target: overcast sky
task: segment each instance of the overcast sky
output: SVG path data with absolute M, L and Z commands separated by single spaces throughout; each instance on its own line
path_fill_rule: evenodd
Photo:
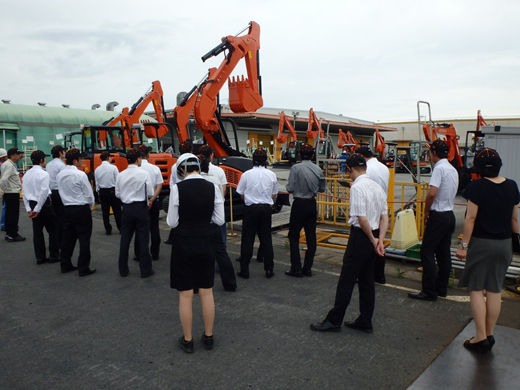
M 115 110 L 131 105 L 150 87 L 152 80 L 161 80 L 166 108 L 174 108 L 178 91 L 187 91 L 202 78 L 210 66 L 219 66 L 223 55 L 203 63 L 200 57 L 220 42 L 221 37 L 236 34 L 253 19 L 262 27 L 260 56 L 264 106 L 303 110 L 312 107 L 316 110 L 374 121 L 416 118 L 416 100 L 426 100 L 431 103 L 433 119 L 444 117 L 473 117 L 480 108 L 485 117 L 520 115 L 520 1 L 511 0 L 389 1 L 358 0 L 284 1 L 261 0 L 256 1 L 98 0 L 80 1 L 62 0 L 0 0 L 0 49 L 0 99 L 10 99 L 13 103 L 34 105 L 39 101 L 55 107 L 65 102 L 75 108 L 90 108 L 95 102 L 104 106 L 109 101 L 116 100 L 121 104 Z M 227 103 L 227 86 L 221 94 Z

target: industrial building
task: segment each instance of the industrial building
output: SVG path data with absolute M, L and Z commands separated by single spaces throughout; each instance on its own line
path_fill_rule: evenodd
M 398 121 L 378 122 L 377 124 L 382 126 L 395 128 L 394 132 L 385 133 L 385 141 L 406 141 L 424 139 L 423 131 L 419 127 L 417 119 L 406 121 Z M 459 137 L 459 145 L 466 146 L 466 136 L 467 132 L 476 130 L 477 124 L 476 114 L 474 117 L 446 118 L 434 118 L 436 123 L 452 123 L 454 126 Z M 520 116 L 514 116 L 500 117 L 483 115 L 488 126 L 520 127 Z M 471 144 L 471 139 L 468 139 L 468 143 Z

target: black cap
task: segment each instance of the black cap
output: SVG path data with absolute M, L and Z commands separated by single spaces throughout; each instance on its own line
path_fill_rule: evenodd
M 36 165 L 39 164 L 42 159 L 49 156 L 49 155 L 40 150 L 36 150 L 32 152 L 30 156 L 31 160 L 35 166 Z
M 366 161 L 362 155 L 357 153 L 354 153 L 347 157 L 346 162 L 345 162 L 347 166 L 351 168 L 358 167 L 366 167 Z
M 373 154 L 371 148 L 367 146 L 363 146 L 356 149 L 356 153 L 358 153 L 365 157 L 373 157 Z
M 10 157 L 15 154 L 23 154 L 24 152 L 20 150 L 16 147 L 15 147 L 8 149 L 7 154 L 8 157 Z
M 503 165 L 500 157 L 497 151 L 493 149 L 489 148 L 485 148 L 479 151 L 478 151 L 474 159 L 474 164 L 477 169 L 488 168 L 499 168 Z

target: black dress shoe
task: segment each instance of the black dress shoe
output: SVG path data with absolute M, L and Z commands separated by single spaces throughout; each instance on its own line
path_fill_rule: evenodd
M 127 269 L 123 271 L 120 271 L 120 276 L 123 277 L 127 277 L 129 274 L 129 270 Z
M 332 324 L 330 321 L 326 320 L 322 322 L 320 322 L 314 323 L 310 325 L 310 329 L 314 331 L 319 331 L 324 332 L 329 331 L 334 332 L 338 332 L 341 330 L 341 326 L 339 325 Z
M 78 269 L 77 267 L 70 264 L 71 265 L 63 266 L 62 264 L 61 269 L 61 273 L 66 273 L 74 271 Z
M 272 278 L 274 276 L 274 272 L 271 268 L 270 270 L 266 270 L 265 273 L 265 277 L 268 278 Z
M 206 350 L 210 350 L 213 349 L 214 341 L 213 335 L 211 336 L 206 336 L 204 332 L 202 336 L 202 341 L 203 345 Z
M 50 263 L 55 263 L 60 262 L 60 259 L 58 258 L 52 258 L 52 257 L 48 259 L 47 262 Z
M 491 336 L 487 336 L 487 338 L 489 342 L 489 350 L 491 350 L 495 344 L 495 339 L 493 335 L 489 335 Z
M 428 301 L 436 301 L 437 297 L 431 296 L 421 291 L 422 292 L 416 293 L 408 293 L 408 297 L 414 299 Z
M 39 265 L 44 264 L 49 262 L 49 260 L 47 259 L 37 259 L 36 264 Z
M 105 234 L 107 235 L 111 235 L 112 233 L 112 231 L 106 231 Z
M 152 269 L 153 270 L 149 270 L 151 271 L 145 274 L 141 274 L 141 278 L 144 278 L 142 279 L 150 277 L 155 274 L 154 270 Z
M 490 342 L 487 338 L 482 340 L 482 341 L 474 343 L 471 343 L 472 337 L 471 339 L 465 340 L 463 346 L 467 349 L 471 351 L 479 353 L 483 353 L 487 352 L 491 350 Z
M 189 353 L 193 353 L 194 351 L 194 349 L 193 340 L 189 341 L 185 341 L 184 336 L 181 336 L 178 341 L 178 343 L 180 347 L 184 352 Z
M 344 325 L 349 328 L 361 331 L 367 333 L 373 333 L 373 327 L 368 325 L 362 324 L 362 323 L 358 321 L 355 321 L 351 322 L 345 322 Z
M 222 288 L 226 291 L 231 292 L 235 292 L 237 288 L 237 286 L 235 285 L 227 285 Z
M 237 273 L 237 277 L 238 276 L 244 279 L 249 279 L 249 272 L 242 271 L 238 271 Z
M 386 284 L 386 278 L 378 278 L 374 280 L 376 282 L 374 283 L 382 284 L 382 285 Z
M 285 274 L 288 276 L 296 277 L 301 278 L 303 275 L 302 271 L 297 272 L 299 271 L 287 270 L 289 271 L 285 271 Z
M 311 270 L 310 269 L 308 270 L 304 268 L 303 270 L 302 268 L 302 275 L 308 277 L 312 277 L 312 275 L 313 275 Z
M 15 236 L 10 236 L 6 235 L 5 238 L 6 241 L 11 242 L 18 242 L 25 241 L 26 239 L 26 238 L 18 234 Z
M 168 239 L 163 241 L 165 242 L 164 243 L 168 245 L 171 245 L 172 243 L 172 241 Z
M 79 276 L 82 277 L 90 275 L 96 272 L 96 269 L 90 269 L 90 268 L 85 271 L 79 273 Z

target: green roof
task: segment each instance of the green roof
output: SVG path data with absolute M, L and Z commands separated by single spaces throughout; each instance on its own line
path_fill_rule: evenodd
M 26 125 L 49 126 L 55 126 L 66 125 L 63 127 L 75 127 L 80 124 L 99 125 L 105 121 L 119 114 L 119 112 L 98 110 L 76 109 L 59 107 L 33 106 L 14 104 L 0 104 L 0 122 L 5 123 L 13 123 Z M 151 122 L 156 122 L 156 120 L 144 114 L 140 119 Z

